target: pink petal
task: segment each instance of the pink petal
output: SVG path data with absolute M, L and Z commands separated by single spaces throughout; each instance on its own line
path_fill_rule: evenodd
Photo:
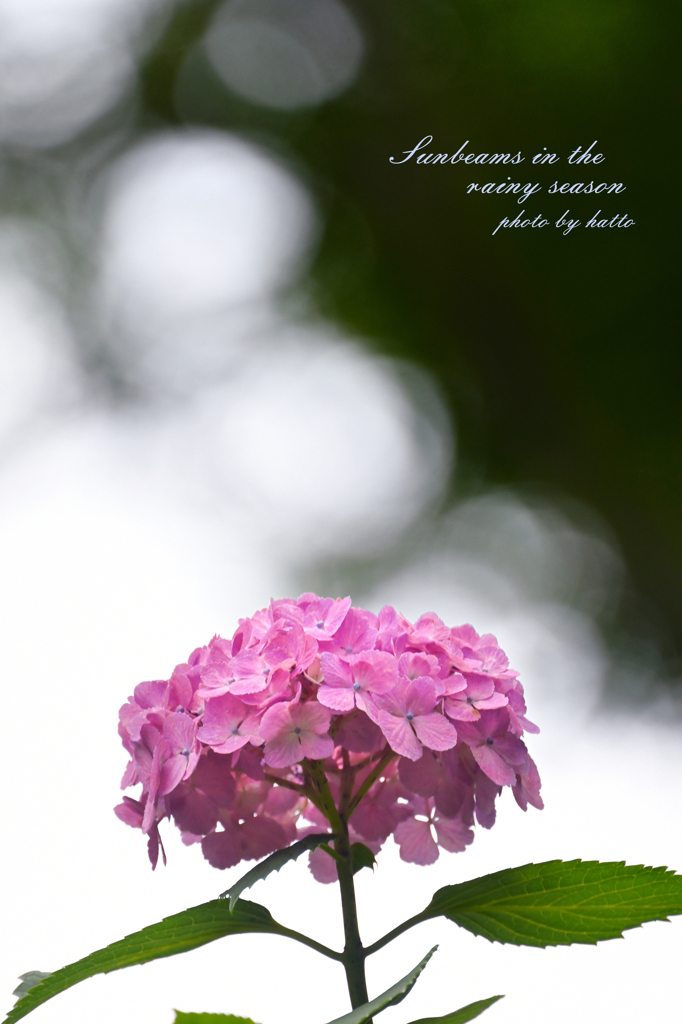
M 211 744 L 211 748 L 217 753 L 224 754 L 232 753 L 240 749 L 252 740 L 252 734 L 248 733 L 241 734 L 241 729 L 238 733 L 229 735 L 223 743 L 216 744 L 216 743 Z
M 231 686 L 231 693 L 240 694 L 259 692 L 267 686 L 270 666 L 258 655 L 248 650 L 242 652 L 233 659 L 231 669 L 235 681 Z
M 320 657 L 320 668 L 326 684 L 331 687 L 351 688 L 353 680 L 350 669 L 347 664 L 340 659 L 337 655 L 325 652 Z
M 196 844 L 201 842 L 203 838 L 201 834 L 194 834 L 190 832 L 185 831 L 181 831 L 181 840 L 184 845 L 188 846 Z
M 452 698 L 446 697 L 444 703 L 445 710 L 449 718 L 459 722 L 473 722 L 480 720 L 480 713 L 473 705 L 468 703 L 465 699 Z
M 270 766 L 276 768 L 288 767 L 302 760 L 305 755 L 302 753 L 300 737 L 292 731 L 285 733 L 279 733 L 273 739 L 266 741 L 264 749 L 264 760 Z
M 399 668 L 401 675 L 410 680 L 418 678 L 422 676 L 438 676 L 440 672 L 440 665 L 437 658 L 433 655 L 410 652 L 400 656 L 399 661 Z
M 481 700 L 489 698 L 494 692 L 495 688 L 493 680 L 481 675 L 473 674 L 469 674 L 467 681 L 467 691 L 466 696 L 470 698 L 477 703 Z
M 474 838 L 474 832 L 459 818 L 450 819 L 446 818 L 440 818 L 434 823 L 439 845 L 449 852 L 453 853 L 465 851 L 466 847 L 472 843 Z
M 128 797 L 123 797 L 123 803 L 118 805 L 114 808 L 114 812 L 119 819 L 129 826 L 136 828 L 141 828 L 144 808 L 138 801 L 135 801 Z
M 403 717 L 392 715 L 384 711 L 380 711 L 378 724 L 392 749 L 397 753 L 409 758 L 414 761 L 419 759 L 422 755 L 422 748 L 413 731 L 408 721 Z
M 369 692 L 358 691 L 356 695 L 356 704 L 358 708 L 365 712 L 368 717 L 374 724 L 378 725 L 379 708 L 377 701 L 385 698 L 382 696 L 376 698 Z M 398 714 L 404 714 L 402 710 L 398 705 Z
M 273 786 L 269 791 L 263 806 L 263 812 L 272 818 L 285 814 L 296 806 L 299 800 L 301 799 L 297 793 L 279 786 Z
M 351 687 L 345 688 L 335 685 L 330 685 L 322 684 L 318 689 L 317 696 L 320 703 L 333 710 L 341 712 L 350 712 L 355 706 L 355 694 Z
M 190 667 L 185 664 L 177 666 L 174 670 L 170 680 L 172 706 L 180 706 L 187 707 L 191 704 L 193 696 L 193 688 L 187 673 Z
M 444 685 L 443 693 L 446 695 L 453 695 L 466 689 L 467 685 L 467 681 L 463 675 L 458 672 L 454 672 L 443 681 Z
M 421 677 L 409 683 L 404 693 L 405 708 L 412 712 L 414 716 L 426 715 L 432 712 L 437 701 L 434 680 L 429 677 Z
M 167 701 L 170 691 L 170 686 L 168 681 L 162 681 L 157 680 L 140 683 L 134 688 L 134 694 L 135 702 L 142 708 L 146 709 L 154 707 L 167 707 Z
M 178 753 L 183 750 L 191 750 L 195 743 L 197 730 L 197 721 L 184 713 L 174 713 L 167 718 L 163 727 L 163 735 L 169 743 L 174 754 Z
M 363 650 L 370 650 L 374 648 L 378 632 L 378 618 L 373 613 L 360 608 L 350 607 L 342 623 L 329 643 L 346 655 L 356 653 Z
M 400 848 L 400 858 L 407 862 L 425 865 L 434 863 L 439 857 L 438 847 L 432 836 L 429 824 L 412 818 L 399 824 L 394 833 L 394 837 Z
M 321 736 L 311 733 L 303 733 L 301 737 L 301 751 L 303 756 L 313 760 L 330 757 L 334 749 L 334 741 L 328 736 Z
M 281 732 L 292 727 L 292 722 L 288 704 L 284 702 L 280 702 L 267 709 L 261 720 L 259 732 L 261 737 L 266 741 L 272 739 Z
M 395 689 L 385 694 L 373 698 L 373 709 L 376 709 L 378 714 L 384 712 L 388 714 L 404 718 L 407 708 L 402 687 L 396 687 Z M 370 717 L 374 717 L 370 710 Z
M 508 698 L 503 694 L 495 691 L 490 697 L 476 701 L 477 707 L 483 710 L 487 710 L 500 708 L 508 704 Z
M 221 832 L 214 832 L 208 835 L 203 839 L 201 844 L 204 857 L 214 868 L 223 869 L 234 866 L 240 862 L 242 855 L 240 837 L 236 827 L 231 825 Z
M 242 720 L 252 709 L 246 705 L 242 701 L 228 693 L 213 697 L 207 700 L 199 737 L 203 743 L 212 746 L 224 742 L 234 724 Z
M 147 790 L 148 789 L 151 776 L 152 764 L 152 754 L 148 748 L 142 743 L 136 743 L 134 749 L 134 760 L 136 781 L 141 781 Z
M 528 756 L 526 769 L 524 773 L 519 775 L 517 779 L 517 784 L 513 787 L 513 791 L 518 804 L 525 810 L 527 802 L 529 802 L 538 809 L 543 809 L 544 804 L 540 794 L 541 783 L 539 774 L 536 766 L 532 759 Z
M 430 750 L 425 750 L 422 757 L 416 761 L 401 758 L 398 765 L 400 781 L 413 793 L 425 798 L 432 797 L 445 777 L 445 772 L 442 765 Z
M 243 860 L 260 859 L 279 849 L 288 845 L 286 835 L 280 823 L 262 813 L 257 816 L 246 819 L 241 826 L 241 839 Z
M 310 852 L 308 860 L 310 870 L 314 878 L 319 882 L 323 884 L 330 884 L 338 881 L 338 873 L 335 860 L 324 850 L 318 848 Z
M 492 781 L 502 786 L 508 785 L 513 786 L 516 781 L 516 772 L 510 768 L 495 750 L 493 746 L 483 745 L 470 748 L 474 757 L 481 768 Z
M 137 780 L 137 773 L 135 760 L 131 759 L 128 763 L 121 781 L 121 789 L 125 789 L 135 784 Z
M 218 809 L 216 805 L 209 797 L 195 789 L 180 786 L 169 797 L 169 808 L 176 825 L 183 831 L 198 836 L 205 835 L 215 828 L 218 818 Z
M 349 751 L 370 753 L 379 748 L 383 742 L 383 737 L 380 729 L 366 714 L 361 713 L 343 720 L 335 738 L 337 745 L 343 746 Z
M 312 602 L 307 606 L 304 627 L 309 634 L 319 640 L 327 640 L 338 630 L 351 606 L 351 597 L 335 600 L 327 599 L 319 600 Z
M 188 757 L 181 754 L 177 754 L 168 759 L 161 768 L 158 791 L 161 795 L 169 794 L 182 780 L 188 767 Z
M 385 841 L 402 817 L 404 819 L 410 815 L 410 811 L 405 805 L 383 806 L 378 801 L 366 797 L 358 806 L 352 816 L 351 825 L 366 844 Z
M 496 816 L 495 801 L 501 791 L 500 786 L 495 784 L 485 773 L 479 772 L 475 780 L 475 807 L 476 819 L 481 826 L 487 829 L 491 828 L 495 822 Z
M 221 755 L 209 750 L 206 754 L 202 755 L 193 774 L 189 784 L 204 793 L 220 808 L 226 808 L 231 806 L 235 797 L 235 782 L 231 767 L 231 760 L 229 756 Z
M 291 704 L 291 720 L 304 731 L 311 731 L 317 733 L 324 733 L 328 730 L 331 719 L 331 714 L 327 709 L 315 701 L 309 701 L 305 703 Z
M 457 733 L 454 726 L 442 715 L 438 713 L 432 713 L 421 716 L 416 716 L 412 723 L 418 738 L 422 744 L 433 750 L 443 751 L 454 747 L 457 741 Z
M 152 870 L 155 870 L 158 860 L 159 849 L 161 850 L 164 866 L 167 862 L 165 853 L 158 829 L 155 824 L 149 831 L 148 835 L 147 850 L 149 859 L 152 866 Z
M 232 766 L 242 772 L 251 779 L 258 781 L 263 780 L 264 774 L 261 762 L 262 756 L 262 752 L 255 749 L 249 744 L 248 744 L 232 755 Z M 260 743 L 264 742 L 260 739 Z
M 335 600 L 325 616 L 325 621 L 326 625 L 325 630 L 328 634 L 333 635 L 342 624 L 352 604 L 352 598 L 349 596 L 343 599 L 339 599 Z
M 398 667 L 395 657 L 388 652 L 374 651 L 367 651 L 350 657 L 349 664 L 353 677 L 354 684 L 359 684 L 362 690 L 369 690 L 376 694 L 386 693 L 398 683 Z

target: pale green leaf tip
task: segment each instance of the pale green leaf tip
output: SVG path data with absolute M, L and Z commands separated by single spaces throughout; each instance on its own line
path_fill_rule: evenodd
M 29 991 L 43 980 L 50 977 L 53 972 L 43 972 L 35 970 L 19 975 L 21 982 L 13 992 L 18 1000 L 24 997 Z

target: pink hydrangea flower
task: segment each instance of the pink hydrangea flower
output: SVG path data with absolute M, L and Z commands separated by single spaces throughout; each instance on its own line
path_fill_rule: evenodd
M 309 833 L 330 828 L 310 779 L 324 777 L 330 799 L 338 806 L 362 785 L 366 791 L 349 819 L 350 841 L 365 843 L 375 854 L 392 835 L 404 860 L 431 864 L 442 850 L 461 853 L 473 839 L 475 824 L 489 829 L 495 821 L 496 799 L 509 786 L 520 808 L 542 807 L 539 774 L 521 737 L 538 729 L 527 719 L 523 687 L 493 635 L 477 633 L 470 624 L 451 628 L 430 611 L 413 624 L 389 605 L 376 614 L 351 605 L 350 598 L 322 598 L 308 592 L 299 598 L 275 600 L 252 616 L 241 620 L 231 640 L 216 636 L 174 669 L 169 679 L 140 683 L 120 712 L 119 733 L 130 758 L 121 787 L 141 786 L 138 800 L 125 796 L 115 812 L 123 822 L 146 833 L 152 865 L 163 851 L 158 825 L 171 817 L 187 844 L 199 844 L 208 863 L 221 869 L 264 856 Z M 310 854 L 311 871 L 320 882 L 336 879 L 336 862 L 321 848 Z

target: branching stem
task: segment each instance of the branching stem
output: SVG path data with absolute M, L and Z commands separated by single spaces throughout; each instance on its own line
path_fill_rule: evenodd
M 337 961 L 343 963 L 344 959 L 343 954 L 331 949 L 311 938 L 297 931 L 280 926 L 277 934 L 284 935 L 306 945 L 329 958 Z
M 317 793 L 312 790 L 310 786 L 303 786 L 299 784 L 269 773 L 265 772 L 263 777 L 277 785 L 290 790 L 310 800 L 313 805 L 324 814 L 326 813 L 324 807 L 322 807 Z
M 385 935 L 370 946 L 366 948 L 364 952 L 366 957 L 372 955 L 403 933 L 426 919 L 423 913 L 407 920 L 390 931 Z
M 387 744 L 379 760 L 373 769 L 358 788 L 351 801 L 348 807 L 347 816 L 349 818 L 362 799 L 367 793 L 371 787 L 381 776 L 390 762 L 396 755 L 389 745 Z

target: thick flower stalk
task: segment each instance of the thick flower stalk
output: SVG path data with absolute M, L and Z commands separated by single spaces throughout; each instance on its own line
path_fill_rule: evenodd
M 524 690 L 493 635 L 480 635 L 469 625 L 449 628 L 432 612 L 412 624 L 388 605 L 377 614 L 351 606 L 351 599 L 324 599 L 308 592 L 297 600 L 281 599 L 241 621 L 231 641 L 216 637 L 176 668 L 168 680 L 141 683 L 120 711 L 120 735 L 131 757 L 121 787 L 142 786 L 138 800 L 126 796 L 115 811 L 121 820 L 147 834 L 149 857 L 155 867 L 160 849 L 159 822 L 172 817 L 187 844 L 200 843 L 205 858 L 216 868 L 229 868 L 243 860 L 258 859 L 321 828 L 330 828 L 335 841 L 310 853 L 311 872 L 319 882 L 341 881 L 342 898 L 350 844 L 361 841 L 376 854 L 392 834 L 404 860 L 427 865 L 439 857 L 439 848 L 460 853 L 472 842 L 474 821 L 488 829 L 495 821 L 495 802 L 503 787 L 510 786 L 520 807 L 542 807 L 539 775 L 521 736 L 539 730 L 525 718 Z M 353 884 L 345 879 L 349 899 Z

